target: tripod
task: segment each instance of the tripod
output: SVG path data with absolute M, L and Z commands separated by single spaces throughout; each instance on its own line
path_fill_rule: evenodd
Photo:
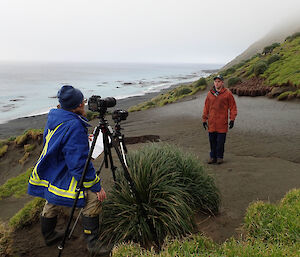
M 126 159 L 127 149 L 125 143 L 124 136 L 121 132 L 122 129 L 120 125 L 119 120 L 114 120 L 115 122 L 115 133 L 113 133 L 111 128 L 106 120 L 101 120 L 100 118 L 100 124 L 99 122 L 100 129 L 103 135 L 103 143 L 104 151 L 103 149 L 104 157 L 99 169 L 96 172 L 97 176 L 99 176 L 104 164 L 105 164 L 105 168 L 108 168 L 108 157 L 110 161 L 110 166 L 112 173 L 114 181 L 115 183 L 116 181 L 115 170 L 118 168 L 114 165 L 111 151 L 112 143 L 109 143 L 109 139 L 108 132 L 109 130 L 112 135 L 113 139 L 116 140 L 120 147 L 121 155 L 127 168 L 128 168 L 127 162 Z M 68 239 L 70 239 L 82 213 L 83 209 L 81 209 L 78 215 L 68 236 Z
M 121 128 L 119 123 L 117 122 L 115 127 L 116 133 L 114 134 L 112 129 L 104 117 L 108 108 L 104 107 L 99 110 L 99 123 L 95 130 L 93 139 L 91 147 L 89 151 L 88 157 L 84 166 L 81 178 L 77 186 L 76 191 L 76 195 L 71 211 L 70 215 L 64 235 L 62 241 L 58 247 L 59 251 L 58 257 L 60 257 L 64 248 L 65 242 L 68 236 L 70 227 L 78 200 L 80 192 L 84 189 L 83 184 L 85 176 L 86 175 L 88 166 L 91 160 L 92 154 L 94 150 L 97 139 L 101 130 L 103 134 L 104 155 L 104 159 L 101 165 L 99 172 L 99 174 L 104 162 L 106 169 L 108 166 L 108 157 L 109 159 L 111 168 L 114 181 L 116 180 L 115 172 L 116 168 L 113 163 L 110 144 L 114 148 L 120 162 L 124 171 L 124 175 L 130 187 L 132 193 L 136 200 L 139 210 L 138 210 L 141 214 L 145 213 L 141 200 L 137 192 L 133 181 L 128 170 L 127 161 L 126 163 L 125 153 L 127 153 L 127 149 L 125 145 L 124 139 L 124 135 L 121 134 Z M 156 236 L 153 224 L 149 221 L 148 224 L 151 232 L 155 236 L 154 241 L 160 249 L 160 244 Z M 111 143 L 108 142 L 110 138 Z M 79 215 L 77 219 L 78 220 L 80 215 Z

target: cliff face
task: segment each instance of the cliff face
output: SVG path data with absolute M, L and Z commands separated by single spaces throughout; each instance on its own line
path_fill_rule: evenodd
M 300 31 L 300 18 L 296 18 L 296 20 L 291 21 L 280 26 L 275 28 L 271 31 L 268 34 L 251 45 L 242 53 L 235 58 L 224 66 L 221 70 L 227 69 L 232 66 L 237 64 L 244 60 L 246 60 L 250 58 L 254 55 L 263 51 L 264 47 L 271 44 L 276 42 L 280 43 L 284 42 L 285 38 L 292 34 Z

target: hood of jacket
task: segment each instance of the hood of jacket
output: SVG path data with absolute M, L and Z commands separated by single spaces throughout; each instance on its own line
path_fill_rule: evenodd
M 64 122 L 65 122 L 76 119 L 81 121 L 85 127 L 87 127 L 92 126 L 88 123 L 87 119 L 82 116 L 66 110 L 62 109 L 51 109 L 49 113 L 48 114 L 47 127 L 52 130 L 60 124 Z

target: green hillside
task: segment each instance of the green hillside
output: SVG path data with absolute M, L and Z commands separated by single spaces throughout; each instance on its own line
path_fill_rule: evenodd
M 281 90 L 284 95 L 292 95 L 300 97 L 300 31 L 286 38 L 286 39 L 282 44 L 276 43 L 265 47 L 261 53 L 255 55 L 251 58 L 243 61 L 225 70 L 221 73 L 228 82 L 229 87 L 238 85 L 242 86 L 244 85 L 251 86 L 251 80 L 256 82 L 259 81 L 260 86 L 268 86 L 286 88 L 286 90 Z M 282 97 L 278 96 L 280 101 Z

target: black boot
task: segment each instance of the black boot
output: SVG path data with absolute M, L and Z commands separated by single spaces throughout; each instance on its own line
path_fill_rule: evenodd
M 93 217 L 82 216 L 82 223 L 84 231 L 84 235 L 87 243 L 87 248 L 90 254 L 94 256 L 109 256 L 111 252 L 112 248 L 112 246 L 104 246 L 102 242 L 99 239 L 99 216 Z
M 64 233 L 55 231 L 55 229 L 57 221 L 57 217 L 51 218 L 47 218 L 43 216 L 42 215 L 40 219 L 41 221 L 41 228 L 42 234 L 44 238 L 46 245 L 49 246 L 53 245 L 63 239 Z

